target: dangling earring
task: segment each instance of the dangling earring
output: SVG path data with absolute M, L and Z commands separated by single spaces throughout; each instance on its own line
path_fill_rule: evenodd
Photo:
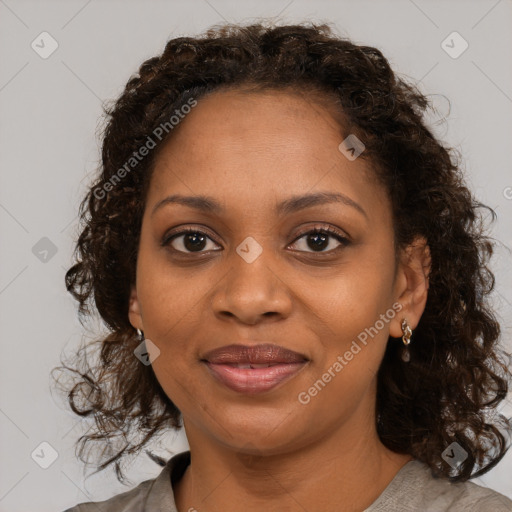
M 142 331 L 141 330 L 137 328 L 137 332 L 139 341 L 143 341 L 144 340 L 144 336 Z
M 404 317 L 401 324 L 402 334 L 403 332 L 402 340 L 405 347 L 402 349 L 401 358 L 404 362 L 410 362 L 410 353 L 408 347 L 412 335 L 412 331 L 406 319 Z

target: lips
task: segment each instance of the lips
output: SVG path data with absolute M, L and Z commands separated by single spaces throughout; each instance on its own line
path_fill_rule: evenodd
M 203 359 L 211 363 L 216 364 L 246 365 L 270 365 L 290 363 L 298 363 L 307 361 L 307 357 L 304 355 L 274 344 L 261 344 L 254 346 L 235 345 L 233 344 L 216 349 L 206 353 Z
M 206 353 L 201 361 L 206 364 L 211 375 L 218 381 L 232 390 L 243 393 L 253 394 L 268 391 L 284 381 L 290 379 L 307 364 L 308 358 L 304 355 L 274 344 L 262 344 L 254 346 L 234 345 L 224 346 Z

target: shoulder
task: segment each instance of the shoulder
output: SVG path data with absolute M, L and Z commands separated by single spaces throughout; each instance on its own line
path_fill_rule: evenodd
M 160 473 L 156 478 L 143 481 L 135 488 L 106 500 L 99 502 L 83 502 L 62 512 L 103 512 L 139 512 L 143 510 L 149 512 L 157 511 L 160 512 L 177 512 L 174 500 L 172 483 L 179 479 L 187 467 L 190 463 L 190 451 L 185 451 L 177 454 L 169 459 Z
M 494 490 L 481 486 L 469 481 L 458 483 L 453 483 L 444 478 L 437 478 L 433 476 L 428 465 L 415 460 L 404 465 L 392 481 L 377 500 L 365 512 L 406 512 L 420 510 L 427 512 L 512 512 L 512 500 Z
M 427 492 L 426 497 L 431 503 L 429 510 L 443 510 L 471 512 L 512 512 L 512 500 L 492 489 L 480 486 L 475 483 L 468 481 L 461 483 L 452 483 L 444 479 L 440 480 L 432 477 L 433 482 L 426 488 Z M 436 502 L 441 506 L 446 507 L 443 509 L 435 508 Z
M 100 510 L 103 512 L 129 512 L 144 509 L 144 504 L 147 500 L 148 494 L 156 479 L 148 480 L 141 483 L 135 488 L 103 501 L 84 502 L 66 510 L 63 512 L 96 512 Z

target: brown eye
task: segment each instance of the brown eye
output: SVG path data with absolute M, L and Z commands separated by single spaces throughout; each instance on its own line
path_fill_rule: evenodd
M 302 252 L 309 252 L 326 253 L 334 251 L 340 248 L 340 246 L 345 246 L 349 244 L 349 240 L 339 232 L 329 227 L 324 228 L 316 228 L 302 233 L 296 240 L 294 244 L 303 239 L 302 249 L 298 250 Z M 332 247 L 334 238 L 339 244 Z M 311 251 L 306 250 L 311 248 Z
M 216 249 L 213 247 L 208 247 L 208 241 L 212 241 L 210 237 L 205 233 L 195 228 L 188 228 L 165 238 L 162 244 L 164 246 L 171 245 L 173 249 L 179 252 L 186 253 L 202 252 Z

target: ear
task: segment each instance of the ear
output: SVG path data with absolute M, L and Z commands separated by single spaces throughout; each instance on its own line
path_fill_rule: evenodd
M 395 281 L 395 301 L 401 304 L 402 308 L 390 323 L 390 336 L 397 338 L 402 336 L 401 322 L 405 317 L 412 330 L 416 328 L 424 311 L 428 295 L 429 281 L 429 276 L 431 269 L 431 260 L 430 249 L 424 237 L 418 237 L 401 253 Z
M 129 320 L 132 326 L 136 329 L 144 330 L 140 305 L 135 285 L 132 285 L 129 304 Z

